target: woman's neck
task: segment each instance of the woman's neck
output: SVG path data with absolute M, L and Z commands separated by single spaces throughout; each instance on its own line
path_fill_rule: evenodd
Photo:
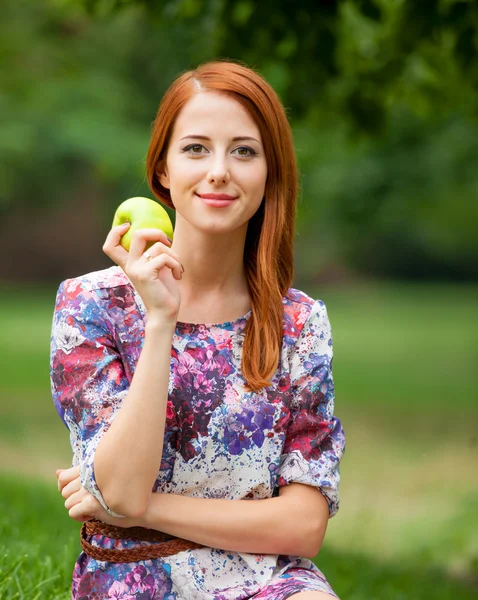
M 181 295 L 180 321 L 189 322 L 221 322 L 231 320 L 243 315 L 250 309 L 250 299 L 244 263 L 245 230 L 238 230 L 224 234 L 206 234 L 196 229 L 176 227 L 172 249 L 179 257 L 184 269 L 183 277 L 178 283 Z

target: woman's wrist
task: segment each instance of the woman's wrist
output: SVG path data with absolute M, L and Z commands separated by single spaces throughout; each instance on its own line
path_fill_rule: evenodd
M 163 334 L 173 334 L 175 330 L 176 326 L 177 318 L 167 318 L 163 316 L 159 315 L 151 314 L 152 315 L 147 314 L 145 324 L 145 332 L 146 334 L 150 333 L 154 335 Z

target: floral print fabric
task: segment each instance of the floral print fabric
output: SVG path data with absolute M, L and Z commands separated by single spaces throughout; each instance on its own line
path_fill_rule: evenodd
M 245 391 L 241 367 L 241 354 L 249 313 L 236 320 L 220 324 L 199 324 L 177 323 L 171 348 L 169 389 L 162 461 L 152 492 L 168 492 L 206 498 L 261 499 L 276 496 L 280 487 L 296 481 L 318 488 L 327 500 L 331 517 L 338 511 L 339 464 L 346 444 L 340 422 L 334 415 L 334 392 L 331 331 L 325 304 L 291 287 L 284 299 L 284 334 L 279 363 L 271 385 L 257 393 Z M 57 411 L 68 428 L 73 452 L 73 464 L 80 466 L 82 485 L 108 509 L 94 478 L 94 454 L 100 439 L 108 428 L 127 392 L 144 342 L 145 309 L 140 297 L 119 266 L 64 281 L 58 290 L 52 329 L 51 356 L 52 394 Z M 82 553 L 74 568 L 72 592 L 73 599 L 217 599 L 221 600 L 255 598 L 277 600 L 307 589 L 333 592 L 320 571 L 310 560 L 298 557 L 241 553 L 202 547 L 161 559 L 125 564 L 98 562 Z M 149 542 L 116 541 L 96 534 L 89 542 L 104 547 L 126 548 Z

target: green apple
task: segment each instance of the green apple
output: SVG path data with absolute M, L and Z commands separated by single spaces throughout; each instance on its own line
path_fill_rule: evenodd
M 121 239 L 121 244 L 128 252 L 131 244 L 133 234 L 136 230 L 146 228 L 154 228 L 161 229 L 172 241 L 173 237 L 173 227 L 167 211 L 157 202 L 148 198 L 142 197 L 134 197 L 126 200 L 118 206 L 114 216 L 112 227 L 120 225 L 128 221 L 132 224 Z M 148 242 L 146 249 L 152 246 L 154 242 Z

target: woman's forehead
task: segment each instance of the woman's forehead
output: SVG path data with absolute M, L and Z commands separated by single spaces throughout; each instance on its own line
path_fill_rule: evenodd
M 173 138 L 178 139 L 191 136 L 226 137 L 249 136 L 261 141 L 260 132 L 254 120 L 244 107 L 235 99 L 225 94 L 211 91 L 195 94 L 184 106 L 177 117 L 173 132 Z

